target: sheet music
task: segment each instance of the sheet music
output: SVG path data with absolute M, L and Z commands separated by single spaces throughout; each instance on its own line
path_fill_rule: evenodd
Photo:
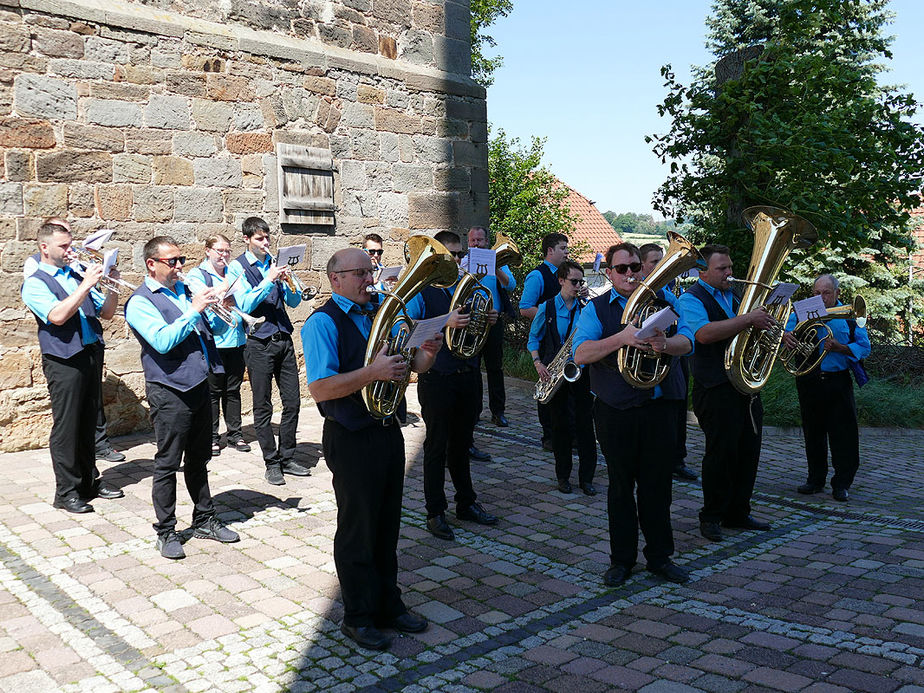
M 405 346 L 408 348 L 418 348 L 425 342 L 431 339 L 442 330 L 449 318 L 449 313 L 443 315 L 418 321 L 415 325 L 414 329 L 409 336 Z
M 108 241 L 114 232 L 114 230 L 102 229 L 91 234 L 83 241 L 82 246 L 87 249 L 96 250 L 101 250 L 102 246 Z
M 278 249 L 278 253 L 276 261 L 276 265 L 281 267 L 299 265 L 306 255 L 307 245 L 304 244 L 300 245 L 289 246 Z
M 118 255 L 118 247 L 104 252 L 103 264 L 103 276 L 109 276 L 110 270 L 115 266 Z
M 764 303 L 765 306 L 775 306 L 785 303 L 795 292 L 798 288 L 798 285 L 793 283 L 778 283 L 768 296 Z
M 815 319 L 823 317 L 828 313 L 821 296 L 812 296 L 812 297 L 797 301 L 793 305 L 796 315 L 797 323 L 810 319 Z
M 467 263 L 466 267 L 467 271 L 478 276 L 495 276 L 496 272 L 496 251 L 490 249 L 478 248 L 470 248 L 468 254 L 463 262 Z
M 393 279 L 397 279 L 403 269 L 402 265 L 392 267 L 383 267 L 380 271 L 376 282 L 382 282 Z
M 653 337 L 658 329 L 666 333 L 668 329 L 679 317 L 670 306 L 666 306 L 646 319 L 639 330 L 635 334 L 636 338 L 643 340 Z

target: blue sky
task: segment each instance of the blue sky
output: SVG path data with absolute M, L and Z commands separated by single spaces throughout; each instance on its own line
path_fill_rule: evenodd
M 639 3 L 622 0 L 514 0 L 514 11 L 488 29 L 499 45 L 494 52 L 504 56 L 504 65 L 495 74 L 495 82 L 488 92 L 488 118 L 494 129 L 502 128 L 508 135 L 527 143 L 532 135 L 547 137 L 544 162 L 559 178 L 596 202 L 599 211 L 654 213 L 650 205 L 653 193 L 666 176 L 666 171 L 644 141 L 645 134 L 668 131 L 669 122 L 658 117 L 656 107 L 666 93 L 659 70 L 662 64 L 671 63 L 681 82 L 689 84 L 689 66 L 708 64 L 710 57 L 705 48 L 705 22 L 712 0 L 651 0 Z M 887 32 L 896 35 L 887 83 L 900 84 L 924 102 L 924 43 L 920 39 L 924 24 L 924 3 L 919 0 L 892 0 L 891 9 L 897 16 Z

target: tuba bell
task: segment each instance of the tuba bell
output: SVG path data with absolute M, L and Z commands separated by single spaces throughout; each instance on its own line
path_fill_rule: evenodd
M 705 269 L 705 264 L 693 244 L 677 232 L 668 231 L 669 246 L 666 253 L 645 279 L 640 281 L 628 299 L 623 314 L 623 323 L 628 326 L 636 322 L 640 323 L 663 307 L 656 293 L 677 277 L 692 268 Z M 669 372 L 673 357 L 633 347 L 625 347 L 616 353 L 616 366 L 624 380 L 632 387 L 640 389 L 650 389 L 662 382 Z
M 414 235 L 407 242 L 409 262 L 398 278 L 392 291 L 382 290 L 376 292 L 385 296 L 374 317 L 366 347 L 364 366 L 370 365 L 382 348 L 386 346 L 386 355 L 402 355 L 406 367 L 405 376 L 401 381 L 375 381 L 365 386 L 362 391 L 363 400 L 372 417 L 383 419 L 394 414 L 405 393 L 410 377 L 410 367 L 417 349 L 404 347 L 416 323 L 407 315 L 407 302 L 428 285 L 448 287 L 454 283 L 458 275 L 458 267 L 448 250 L 439 242 L 425 235 Z
M 791 349 L 782 350 L 779 357 L 785 369 L 791 374 L 797 377 L 806 375 L 818 367 L 829 352 L 823 350 L 819 353 L 818 344 L 829 337 L 833 337 L 833 332 L 826 322 L 835 319 L 853 319 L 860 328 L 865 327 L 867 320 L 866 303 L 862 296 L 856 296 L 852 305 L 835 306 L 827 310 L 826 315 L 807 319 L 797 324 L 793 330 L 793 335 L 798 343 Z
M 817 240 L 817 232 L 811 223 L 799 216 L 779 208 L 767 206 L 756 206 L 745 209 L 743 213 L 745 222 L 754 232 L 754 242 L 747 280 L 729 279 L 729 281 L 745 285 L 737 315 L 741 316 L 764 304 L 788 254 L 796 247 L 808 248 Z M 756 394 L 766 384 L 782 343 L 783 328 L 791 309 L 791 301 L 787 300 L 767 307 L 776 324 L 768 330 L 758 330 L 751 326 L 731 338 L 725 352 L 724 367 L 729 380 L 738 391 L 744 394 Z
M 515 243 L 509 237 L 499 232 L 496 237 L 496 241 L 492 249 L 496 254 L 496 267 L 517 267 L 521 265 L 522 261 L 522 256 Z

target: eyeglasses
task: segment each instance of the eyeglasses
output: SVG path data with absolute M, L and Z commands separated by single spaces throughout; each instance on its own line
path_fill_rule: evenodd
M 371 256 L 376 255 L 380 256 L 383 255 L 383 249 L 374 249 L 368 248 L 364 250 L 367 254 Z
M 567 282 L 568 280 L 572 285 L 576 287 L 584 285 L 586 283 L 585 279 L 581 278 L 568 278 Z
M 340 270 L 334 271 L 334 273 L 342 274 L 346 274 L 351 273 L 356 277 L 360 279 L 364 279 L 366 275 L 373 276 L 376 271 L 372 268 L 352 268 L 354 269 Z
M 224 255 L 230 255 L 231 251 L 230 247 L 226 249 L 221 249 L 212 247 L 208 249 L 211 250 L 219 254 Z
M 187 258 L 184 256 L 178 256 L 180 257 L 164 258 L 153 258 L 155 261 L 163 263 L 171 268 L 175 268 L 177 264 L 184 265 Z
M 623 264 L 619 264 L 611 266 L 609 268 L 619 274 L 626 274 L 630 270 L 634 273 L 639 272 L 642 268 L 642 264 L 639 262 L 633 262 L 635 263 Z
M 451 255 L 455 258 L 459 258 L 459 259 L 463 258 L 466 254 L 466 252 L 464 251 L 449 251 Z

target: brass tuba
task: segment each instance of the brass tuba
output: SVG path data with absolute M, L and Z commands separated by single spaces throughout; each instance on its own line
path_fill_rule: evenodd
M 366 347 L 364 366 L 370 365 L 384 345 L 387 355 L 402 355 L 406 366 L 405 377 L 400 381 L 375 381 L 365 386 L 362 391 L 363 399 L 371 415 L 382 420 L 395 413 L 407 387 L 410 377 L 410 369 L 416 350 L 404 346 L 416 323 L 407 315 L 407 302 L 428 285 L 443 287 L 451 286 L 458 276 L 457 264 L 448 251 L 441 243 L 425 235 L 415 235 L 408 240 L 409 262 L 400 275 L 392 291 L 378 291 L 385 297 L 375 314 Z
M 794 348 L 781 350 L 780 359 L 787 371 L 797 377 L 806 375 L 818 367 L 829 352 L 823 350 L 819 353 L 818 344 L 834 334 L 826 322 L 835 319 L 854 319 L 858 327 L 864 327 L 867 321 L 866 301 L 861 296 L 856 296 L 852 305 L 835 306 L 827 310 L 826 315 L 807 319 L 797 324 L 793 330 L 793 335 L 798 343 Z
M 668 230 L 669 246 L 666 253 L 645 279 L 640 281 L 628 299 L 622 320 L 625 325 L 640 324 L 660 308 L 657 292 L 668 285 L 676 277 L 693 268 L 705 269 L 705 264 L 693 244 L 678 233 Z M 624 380 L 632 387 L 640 389 L 650 389 L 662 382 L 669 372 L 673 357 L 667 354 L 662 354 L 627 346 L 616 353 L 616 366 Z
M 817 239 L 817 232 L 810 222 L 783 209 L 767 206 L 756 206 L 745 209 L 743 213 L 745 222 L 754 232 L 754 242 L 747 280 L 728 279 L 746 286 L 736 315 L 741 316 L 764 304 L 788 254 L 796 247 L 809 248 Z M 744 394 L 755 394 L 766 384 L 781 346 L 784 325 L 791 311 L 791 300 L 767 307 L 776 324 L 768 330 L 757 330 L 750 326 L 732 338 L 725 350 L 724 367 L 729 380 L 738 391 Z
M 513 240 L 501 233 L 497 233 L 496 241 L 492 249 L 496 254 L 496 267 L 499 268 L 504 266 L 511 267 L 517 267 L 521 265 L 522 261 L 522 256 Z

